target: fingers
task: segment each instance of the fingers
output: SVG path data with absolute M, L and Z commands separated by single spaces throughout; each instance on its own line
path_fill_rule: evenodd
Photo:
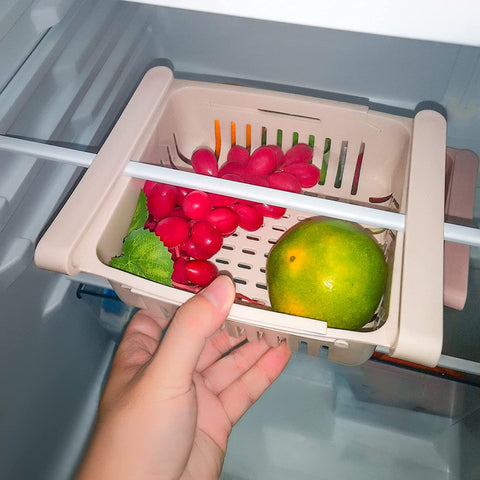
M 192 377 L 207 339 L 224 323 L 235 297 L 235 289 L 233 283 L 228 277 L 221 275 L 214 280 L 211 284 L 179 308 L 166 333 L 161 346 L 157 351 L 146 373 L 154 377 L 154 383 L 157 389 L 162 388 L 165 392 L 170 391 L 171 395 L 191 388 Z
M 161 318 L 152 316 L 147 310 L 140 310 L 133 316 L 125 330 L 122 341 L 123 342 L 133 334 L 141 334 L 141 335 L 152 339 L 158 343 L 161 337 L 163 329 L 168 325 L 168 320 Z
M 158 319 L 151 316 L 145 311 L 141 310 L 134 315 L 130 321 L 125 331 L 114 359 L 113 368 L 120 364 L 122 368 L 141 365 L 147 362 L 155 352 L 158 346 L 166 320 Z
M 265 341 L 261 340 L 258 341 L 248 342 L 235 350 L 225 357 L 221 359 L 202 372 L 205 384 L 214 394 L 218 394 L 226 388 L 255 364 L 259 359 L 269 348 Z
M 130 321 L 125 331 L 114 358 L 111 371 L 104 394 L 104 399 L 110 397 L 114 398 L 118 397 L 118 392 L 128 384 L 142 366 L 146 364 L 152 357 L 158 347 L 163 328 L 167 322 L 165 319 L 155 318 L 149 315 L 148 312 L 141 310 L 134 315 Z
M 267 388 L 273 383 L 283 370 L 291 357 L 292 356 L 285 343 L 278 347 L 269 349 L 252 367 L 220 393 L 218 397 L 222 403 L 225 411 L 233 426 L 248 409 L 251 406 L 256 402 Z
M 214 333 L 207 341 L 205 347 L 202 352 L 197 365 L 197 371 L 201 373 L 233 348 L 237 346 L 246 340 L 246 336 L 244 333 L 238 337 L 233 337 L 229 335 L 226 329 L 224 329 Z

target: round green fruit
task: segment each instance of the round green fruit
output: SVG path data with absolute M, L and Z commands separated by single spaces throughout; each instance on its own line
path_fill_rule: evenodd
M 284 233 L 271 250 L 267 258 L 266 273 L 268 292 L 272 308 L 279 312 L 326 321 L 328 327 L 353 330 L 357 330 L 371 320 L 384 293 L 387 276 L 387 265 L 381 249 L 370 233 L 358 224 L 321 217 L 312 217 L 296 225 Z

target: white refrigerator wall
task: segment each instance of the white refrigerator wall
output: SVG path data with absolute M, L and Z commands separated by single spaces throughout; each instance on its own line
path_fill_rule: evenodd
M 5 0 L 0 17 L 0 133 L 93 152 L 97 151 L 145 71 L 155 64 L 170 64 L 178 77 L 232 82 L 370 104 L 374 108 L 401 111 L 408 115 L 423 101 L 437 102 L 448 113 L 448 146 L 480 151 L 480 48 L 339 31 L 109 0 Z M 29 156 L 0 152 L 0 373 L 0 478 L 66 479 L 71 475 L 90 427 L 96 399 L 116 341 L 100 324 L 97 309 L 76 295 L 78 283 L 52 273 L 37 270 L 31 261 L 39 235 L 82 173 L 82 169 L 41 160 Z M 317 478 L 315 471 L 333 472 L 347 458 L 340 471 L 345 479 L 355 470 L 359 478 L 389 477 L 472 479 L 479 473 L 475 460 L 480 428 L 478 389 L 442 380 L 435 384 L 436 395 L 416 398 L 414 403 L 388 394 L 396 385 L 404 383 L 413 392 L 429 391 L 433 381 L 427 376 L 395 369 L 387 375 L 397 380 L 390 385 L 375 364 L 349 370 L 299 353 L 279 383 L 239 426 L 227 458 L 225 478 Z M 480 362 L 478 309 L 479 251 L 472 249 L 469 297 L 464 312 L 445 311 L 445 353 Z M 380 447 L 388 440 L 403 447 L 395 477 L 387 475 L 395 463 L 395 451 Z M 413 441 L 430 461 L 413 464 L 409 442 Z M 303 441 L 303 457 L 287 450 L 292 436 Z M 352 431 L 365 432 L 366 444 L 357 444 L 350 438 Z M 303 416 L 298 412 L 285 419 L 305 396 L 315 399 L 302 405 Z M 358 460 L 369 442 L 375 444 L 375 453 Z M 475 222 L 477 227 L 480 219 L 480 195 L 476 195 Z M 240 474 L 242 464 L 251 456 L 251 472 Z M 263 446 L 255 451 L 248 450 L 248 444 Z M 272 451 L 273 438 L 281 439 Z M 440 397 L 444 408 L 436 411 Z

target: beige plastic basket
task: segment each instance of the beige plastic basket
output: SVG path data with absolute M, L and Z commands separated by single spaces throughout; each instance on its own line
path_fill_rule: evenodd
M 124 170 L 129 161 L 160 165 L 164 182 L 280 205 L 295 206 L 280 220 L 266 219 L 262 229 L 252 233 L 239 228 L 234 236 L 225 239 L 223 248 L 214 258 L 220 270 L 227 270 L 235 279 L 240 293 L 264 303 L 264 307 L 238 303 L 233 306 L 226 325 L 232 336 L 245 331 L 250 341 L 263 336 L 272 346 L 286 338 L 293 352 L 305 341 L 308 353 L 315 355 L 327 346 L 329 359 L 347 364 L 358 364 L 368 360 L 377 345 L 387 349 L 392 356 L 431 366 L 437 363 L 441 351 L 443 324 L 443 236 L 446 122 L 442 116 L 432 111 L 421 111 L 413 119 L 372 111 L 365 106 L 236 86 L 174 79 L 170 69 L 158 66 L 147 73 L 87 172 L 37 246 L 35 260 L 39 267 L 74 275 L 80 272 L 91 273 L 108 279 L 122 301 L 169 316 L 193 294 L 156 283 L 107 266 L 111 257 L 119 254 L 144 180 L 125 175 Z M 334 199 L 346 204 L 368 205 L 380 213 L 388 209 L 406 214 L 404 232 L 379 230 L 376 237 L 384 247 L 390 274 L 383 301 L 372 321 L 361 332 L 327 328 L 325 322 L 277 313 L 269 309 L 265 280 L 265 258 L 276 239 L 299 219 L 314 214 L 320 198 Z M 294 138 L 301 142 L 314 141 L 314 163 L 326 170 L 325 182 L 301 195 L 198 175 L 182 160 L 201 145 L 217 149 L 221 165 L 233 141 L 241 145 L 251 144 L 252 150 L 263 142 L 276 143 L 281 139 L 284 150 L 290 147 Z M 330 143 L 330 151 L 324 152 L 326 143 Z

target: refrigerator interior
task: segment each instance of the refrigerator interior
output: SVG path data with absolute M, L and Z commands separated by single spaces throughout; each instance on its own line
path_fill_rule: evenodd
M 480 153 L 480 47 L 360 33 L 111 0 L 6 0 L 0 16 L 0 131 L 4 135 L 62 147 L 78 152 L 96 153 L 145 72 L 154 65 L 169 65 L 178 77 L 232 83 L 349 101 L 411 117 L 420 102 L 433 102 L 448 117 L 447 146 Z M 480 445 L 480 319 L 480 247 L 471 247 L 468 297 L 463 311 L 444 308 L 444 346 L 440 366 L 457 370 L 457 379 L 448 379 L 431 373 L 372 360 L 359 367 L 346 367 L 300 352 L 295 354 L 285 373 L 240 422 L 231 437 L 223 475 L 224 479 L 285 478 L 348 478 L 475 479 L 480 475 L 476 454 Z M 0 345 L 0 478 L 66 479 L 72 476 L 93 422 L 96 403 L 117 341 L 132 310 L 104 292 L 109 286 L 101 279 L 84 276 L 72 278 L 35 268 L 32 255 L 43 230 L 82 175 L 83 168 L 3 150 L 0 154 L 0 303 L 2 307 Z M 479 181 L 472 225 L 480 226 Z

